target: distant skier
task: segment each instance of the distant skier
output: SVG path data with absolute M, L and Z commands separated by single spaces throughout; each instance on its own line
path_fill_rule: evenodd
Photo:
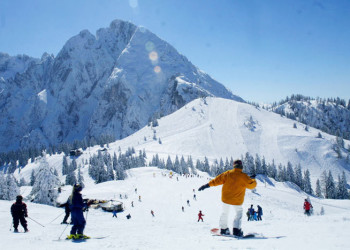
M 310 202 L 306 199 L 305 198 L 304 205 L 305 214 L 309 216 L 311 215 L 311 212 L 310 211 L 313 207 Z
M 19 222 L 20 222 L 25 232 L 28 232 L 29 231 L 27 227 L 27 222 L 25 218 L 26 217 L 28 217 L 28 213 L 26 204 L 23 201 L 22 203 L 23 197 L 20 195 L 19 194 L 16 198 L 16 202 L 12 204 L 11 208 L 11 212 L 13 219 L 14 232 L 18 232 L 18 228 Z
M 198 223 L 201 219 L 202 221 L 203 223 L 203 218 L 204 214 L 202 214 L 202 211 L 199 211 L 198 218 Z
M 229 212 L 231 207 L 235 208 L 236 214 L 233 224 L 233 235 L 238 236 L 243 236 L 243 232 L 241 229 L 241 221 L 243 212 L 242 205 L 244 201 L 245 192 L 246 188 L 250 189 L 254 189 L 257 184 L 255 180 L 255 176 L 250 177 L 246 174 L 242 172 L 243 168 L 242 160 L 236 160 L 233 164 L 233 170 L 229 170 L 221 174 L 212 180 L 208 183 L 200 187 L 198 190 L 201 191 L 212 186 L 223 185 L 222 190 L 222 200 L 223 204 L 222 213 L 220 218 L 220 222 L 221 234 L 230 234 L 229 227 L 228 229 L 227 223 Z
M 248 209 L 246 213 L 248 220 L 249 222 L 251 217 L 250 213 L 250 209 Z
M 194 194 L 193 199 L 196 200 L 196 194 Z
M 262 220 L 261 216 L 263 215 L 263 211 L 261 207 L 261 206 L 258 205 L 257 208 L 258 206 L 257 216 L 257 220 L 261 220 L 260 221 Z
M 131 219 L 131 215 L 129 213 L 126 217 L 127 219 Z
M 113 211 L 113 216 L 111 216 L 117 218 L 117 210 L 115 208 Z
M 153 209 L 152 211 L 151 209 L 151 213 L 153 217 L 155 216 L 154 213 Z
M 250 218 L 249 220 L 252 221 L 254 220 L 255 211 L 253 207 L 253 205 L 251 205 L 251 207 L 247 210 L 249 210 Z
M 184 207 L 182 205 L 182 212 L 184 212 Z
M 139 196 L 139 202 L 141 202 L 141 196 Z
M 66 237 L 69 239 L 86 239 L 90 238 L 90 237 L 83 234 L 84 229 L 86 224 L 86 221 L 83 214 L 83 210 L 88 208 L 88 204 L 84 203 L 82 197 L 81 191 L 83 189 L 81 185 L 77 184 L 76 183 L 73 187 L 72 193 L 69 199 L 69 201 L 71 212 L 71 218 L 73 225 L 71 229 L 70 234 L 70 235 Z
M 60 206 L 60 207 L 64 207 L 65 209 L 65 216 L 62 222 L 60 223 L 63 224 L 68 224 L 67 219 L 69 218 L 71 211 L 69 207 L 69 200 L 67 200 L 67 202 L 61 205 Z
M 131 205 L 133 208 L 134 206 L 134 204 L 132 200 Z
M 191 201 L 187 200 L 187 205 L 190 206 L 190 202 Z

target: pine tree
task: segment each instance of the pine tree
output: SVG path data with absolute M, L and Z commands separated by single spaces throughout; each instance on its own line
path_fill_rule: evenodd
M 5 196 L 5 192 L 6 186 L 4 173 L 1 170 L 0 173 L 0 200 L 6 199 L 4 198 Z
M 30 186 L 33 186 L 35 182 L 35 173 L 33 169 L 31 172 L 30 182 Z
M 250 152 L 246 152 L 245 157 L 243 163 L 244 169 L 243 167 L 244 171 L 245 172 L 249 175 L 253 175 L 256 174 L 255 164 L 254 162 L 254 158 L 248 153 Z
M 300 187 L 301 189 L 303 186 L 303 180 L 301 168 L 300 164 L 299 163 L 295 169 L 295 179 L 294 183 Z
M 7 200 L 14 200 L 16 197 L 20 192 L 19 188 L 15 179 L 13 176 L 13 174 L 7 174 L 5 181 L 5 192 L 4 199 Z
M 166 164 L 166 169 L 170 170 L 173 169 L 173 164 L 171 159 L 170 156 L 168 156 Z
M 69 171 L 69 167 L 68 163 L 67 158 L 66 156 L 63 156 L 62 169 L 62 175 L 67 175 Z
M 342 173 L 342 176 L 339 175 L 338 178 L 338 183 L 336 191 L 337 193 L 337 199 L 349 199 L 349 194 L 347 188 L 347 182 L 344 170 Z
M 325 189 L 325 198 L 330 199 L 335 199 L 336 197 L 336 189 L 334 181 L 332 174 L 333 173 L 329 170 L 328 174 L 326 178 Z
M 286 180 L 291 182 L 295 183 L 295 176 L 292 164 L 288 161 L 287 165 L 286 176 Z
M 65 184 L 68 185 L 72 185 L 72 186 L 76 184 L 77 182 L 76 176 L 74 171 L 69 171 L 67 175 L 66 176 Z
M 262 162 L 262 174 L 267 175 L 268 172 L 267 167 L 266 161 L 264 156 L 263 155 Z
M 42 157 L 40 164 L 35 177 L 35 182 L 32 189 L 31 194 L 33 197 L 33 201 L 36 203 L 51 205 L 56 205 L 56 200 L 58 196 L 57 188 L 60 186 L 60 182 L 57 176 L 54 175 L 54 171 L 49 165 L 45 157 Z
M 318 180 L 317 178 L 316 185 L 316 196 L 320 198 L 323 198 L 321 187 L 319 178 Z
M 261 160 L 259 155 L 257 153 L 255 159 L 255 164 L 256 174 L 263 174 L 263 172 Z
M 312 185 L 311 187 L 310 173 L 308 169 L 305 172 L 304 170 L 303 186 L 303 191 L 309 194 L 313 194 Z
M 77 184 L 78 182 L 83 188 L 85 187 L 84 183 L 84 179 L 83 176 L 81 172 L 81 167 L 79 164 L 78 169 L 77 180 Z

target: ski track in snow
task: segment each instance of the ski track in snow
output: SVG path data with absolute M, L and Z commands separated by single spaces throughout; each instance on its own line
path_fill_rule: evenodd
M 80 249 L 228 249 L 349 249 L 348 233 L 350 229 L 350 201 L 326 200 L 311 198 L 314 208 L 315 216 L 307 217 L 303 214 L 302 204 L 306 194 L 298 192 L 281 183 L 274 182 L 274 187 L 259 181 L 255 193 L 247 190 L 243 209 L 242 229 L 247 234 L 253 232 L 269 237 L 286 236 L 281 238 L 242 240 L 231 239 L 223 240 L 219 237 L 213 237 L 210 233 L 210 229 L 218 226 L 221 209 L 221 187 L 213 187 L 201 192 L 197 191 L 198 187 L 208 182 L 208 178 L 186 178 L 181 176 L 170 178 L 161 174 L 170 172 L 151 167 L 128 170 L 128 179 L 121 181 L 112 181 L 95 185 L 86 178 L 87 187 L 83 191 L 83 197 L 89 198 L 110 199 L 115 197 L 124 203 L 125 211 L 118 214 L 118 218 L 112 218 L 112 213 L 90 208 L 88 213 L 85 234 L 94 237 L 110 235 L 104 239 L 91 239 L 84 242 L 76 243 L 69 241 L 56 241 L 67 225 L 60 225 L 64 215 L 64 209 L 31 203 L 27 201 L 29 216 L 45 226 L 44 228 L 29 219 L 28 223 L 30 232 L 15 234 L 8 230 L 11 224 L 10 207 L 13 202 L 5 201 L 0 201 L 0 220 L 3 225 L 0 229 L 1 249 L 8 250 L 33 249 L 37 250 Z M 247 222 L 246 212 L 250 204 L 263 206 L 263 221 Z M 58 200 L 65 200 L 71 189 L 65 187 Z M 204 222 L 197 222 L 199 209 L 204 213 Z M 325 212 L 324 216 L 317 215 L 323 205 Z M 69 234 L 70 226 L 68 226 L 61 238 Z M 119 194 L 128 195 L 127 199 L 119 199 Z M 229 222 L 231 225 L 233 218 L 233 211 L 231 211 Z M 129 212 L 132 217 L 129 221 L 125 217 Z M 193 200 L 194 190 L 198 200 Z M 155 217 L 151 217 L 151 210 L 155 212 Z M 184 205 L 185 213 L 180 209 Z M 51 221 L 62 213 L 58 219 Z M 139 194 L 142 201 L 138 201 Z M 187 200 L 191 202 L 187 207 Z M 131 208 L 131 201 L 135 203 Z M 18 229 L 23 230 L 20 225 Z

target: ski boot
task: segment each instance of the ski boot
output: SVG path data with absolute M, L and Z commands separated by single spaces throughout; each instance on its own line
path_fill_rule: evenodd
M 223 235 L 230 235 L 230 233 L 229 228 L 225 228 L 227 229 L 221 229 L 220 234 Z
M 243 237 L 243 231 L 242 230 L 237 228 L 233 228 L 233 235 L 239 237 Z
M 83 234 L 77 234 L 75 239 L 90 239 L 90 237 Z
M 16 227 L 14 230 L 14 233 L 18 233 L 18 229 Z
M 76 234 L 71 234 L 66 236 L 68 237 L 65 239 L 75 239 L 76 238 Z

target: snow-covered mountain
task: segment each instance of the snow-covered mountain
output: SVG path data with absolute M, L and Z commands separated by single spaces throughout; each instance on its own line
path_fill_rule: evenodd
M 177 111 L 158 120 L 158 127 L 146 126 L 128 137 L 109 144 L 108 151 L 112 157 L 114 153 L 125 152 L 132 146 L 137 151 L 145 149 L 149 163 L 153 155 L 157 154 L 165 161 L 169 155 L 174 161 L 176 156 L 192 157 L 194 162 L 198 159 L 203 160 L 205 156 L 212 162 L 221 158 L 240 158 L 248 152 L 253 156 L 265 157 L 267 163 L 275 162 L 276 166 L 280 164 L 286 166 L 289 161 L 294 167 L 300 164 L 302 170 L 309 169 L 311 176 L 311 183 L 315 189 L 316 180 L 320 179 L 322 172 L 331 170 L 335 178 L 344 171 L 347 179 L 350 179 L 350 164 L 346 158 L 350 153 L 348 149 L 350 142 L 345 140 L 341 153 L 344 157 L 340 159 L 334 149 L 335 137 L 322 132 L 322 138 L 318 137 L 320 131 L 313 128 L 305 129 L 305 125 L 298 123 L 296 129 L 294 125 L 295 121 L 286 118 L 272 112 L 257 108 L 249 104 L 221 98 L 207 98 L 194 100 Z M 100 145 L 86 149 L 77 160 L 77 164 L 86 165 L 91 156 L 98 153 Z M 15 173 L 18 180 L 23 176 L 28 182 L 32 169 L 36 169 L 37 163 L 30 163 L 21 170 L 20 174 Z M 54 167 L 61 173 L 63 155 L 54 155 L 47 158 L 50 165 Z
M 41 59 L 35 59 L 24 56 L 11 57 L 5 54 L 0 54 L 0 152 L 41 145 L 53 145 L 63 142 L 70 142 L 88 137 L 104 135 L 112 135 L 118 138 L 124 138 L 145 126 L 150 119 L 170 114 L 196 98 L 206 96 L 214 96 L 243 101 L 240 97 L 234 95 L 222 85 L 197 68 L 184 56 L 180 54 L 170 45 L 143 27 L 138 27 L 128 22 L 114 20 L 108 28 L 99 29 L 94 36 L 87 29 L 68 40 L 56 57 L 45 52 Z
M 314 99 L 300 95 L 293 95 L 273 106 L 269 109 L 277 113 L 305 124 L 319 129 L 327 133 L 348 139 L 350 139 L 350 100 L 346 105 L 346 101 L 339 98 L 335 99 L 319 99 L 321 98 Z
M 307 195 L 291 188 L 285 183 L 259 181 L 255 192 L 247 191 L 243 207 L 245 213 L 252 203 L 255 209 L 259 204 L 263 210 L 262 221 L 248 221 L 243 213 L 242 228 L 245 233 L 255 232 L 268 238 L 241 240 L 228 238 L 214 237 L 210 234 L 210 229 L 218 227 L 221 210 L 221 187 L 213 187 L 198 193 L 197 188 L 209 181 L 204 177 L 197 177 L 187 178 L 183 176 L 175 176 L 169 179 L 169 171 L 149 167 L 128 170 L 128 178 L 123 181 L 111 181 L 95 185 L 86 178 L 86 187 L 82 192 L 84 198 L 107 200 L 112 199 L 120 200 L 125 205 L 125 211 L 117 214 L 118 218 L 112 218 L 112 213 L 104 212 L 99 209 L 90 208 L 85 214 L 87 222 L 84 233 L 92 237 L 109 236 L 104 239 L 93 239 L 80 243 L 63 240 L 69 233 L 70 226 L 60 224 L 64 216 L 64 209 L 50 206 L 37 204 L 26 201 L 29 215 L 28 223 L 29 233 L 23 233 L 15 234 L 10 231 L 12 220 L 10 213 L 11 201 L 0 201 L 0 220 L 3 225 L 0 229 L 0 238 L 2 249 L 20 250 L 25 249 L 31 250 L 92 249 L 170 249 L 174 250 L 191 249 L 195 250 L 212 249 L 323 249 L 350 249 L 348 234 L 350 229 L 349 200 L 329 200 L 310 197 L 314 210 L 314 216 L 308 217 L 303 214 L 303 202 Z M 71 186 L 64 186 L 59 201 L 65 202 L 71 191 Z M 197 222 L 200 209 L 204 215 L 204 222 Z M 22 187 L 22 194 L 26 197 L 31 187 Z M 229 219 L 229 225 L 232 225 L 234 213 L 232 210 Z M 132 216 L 130 220 L 126 219 L 128 213 Z M 154 210 L 155 218 L 150 214 Z M 320 215 L 323 209 L 325 215 Z M 192 199 L 196 193 L 196 200 Z M 138 201 L 139 194 L 142 201 Z M 190 207 L 186 204 L 190 200 Z M 134 207 L 130 206 L 133 200 Z M 23 230 L 19 225 L 19 231 Z

